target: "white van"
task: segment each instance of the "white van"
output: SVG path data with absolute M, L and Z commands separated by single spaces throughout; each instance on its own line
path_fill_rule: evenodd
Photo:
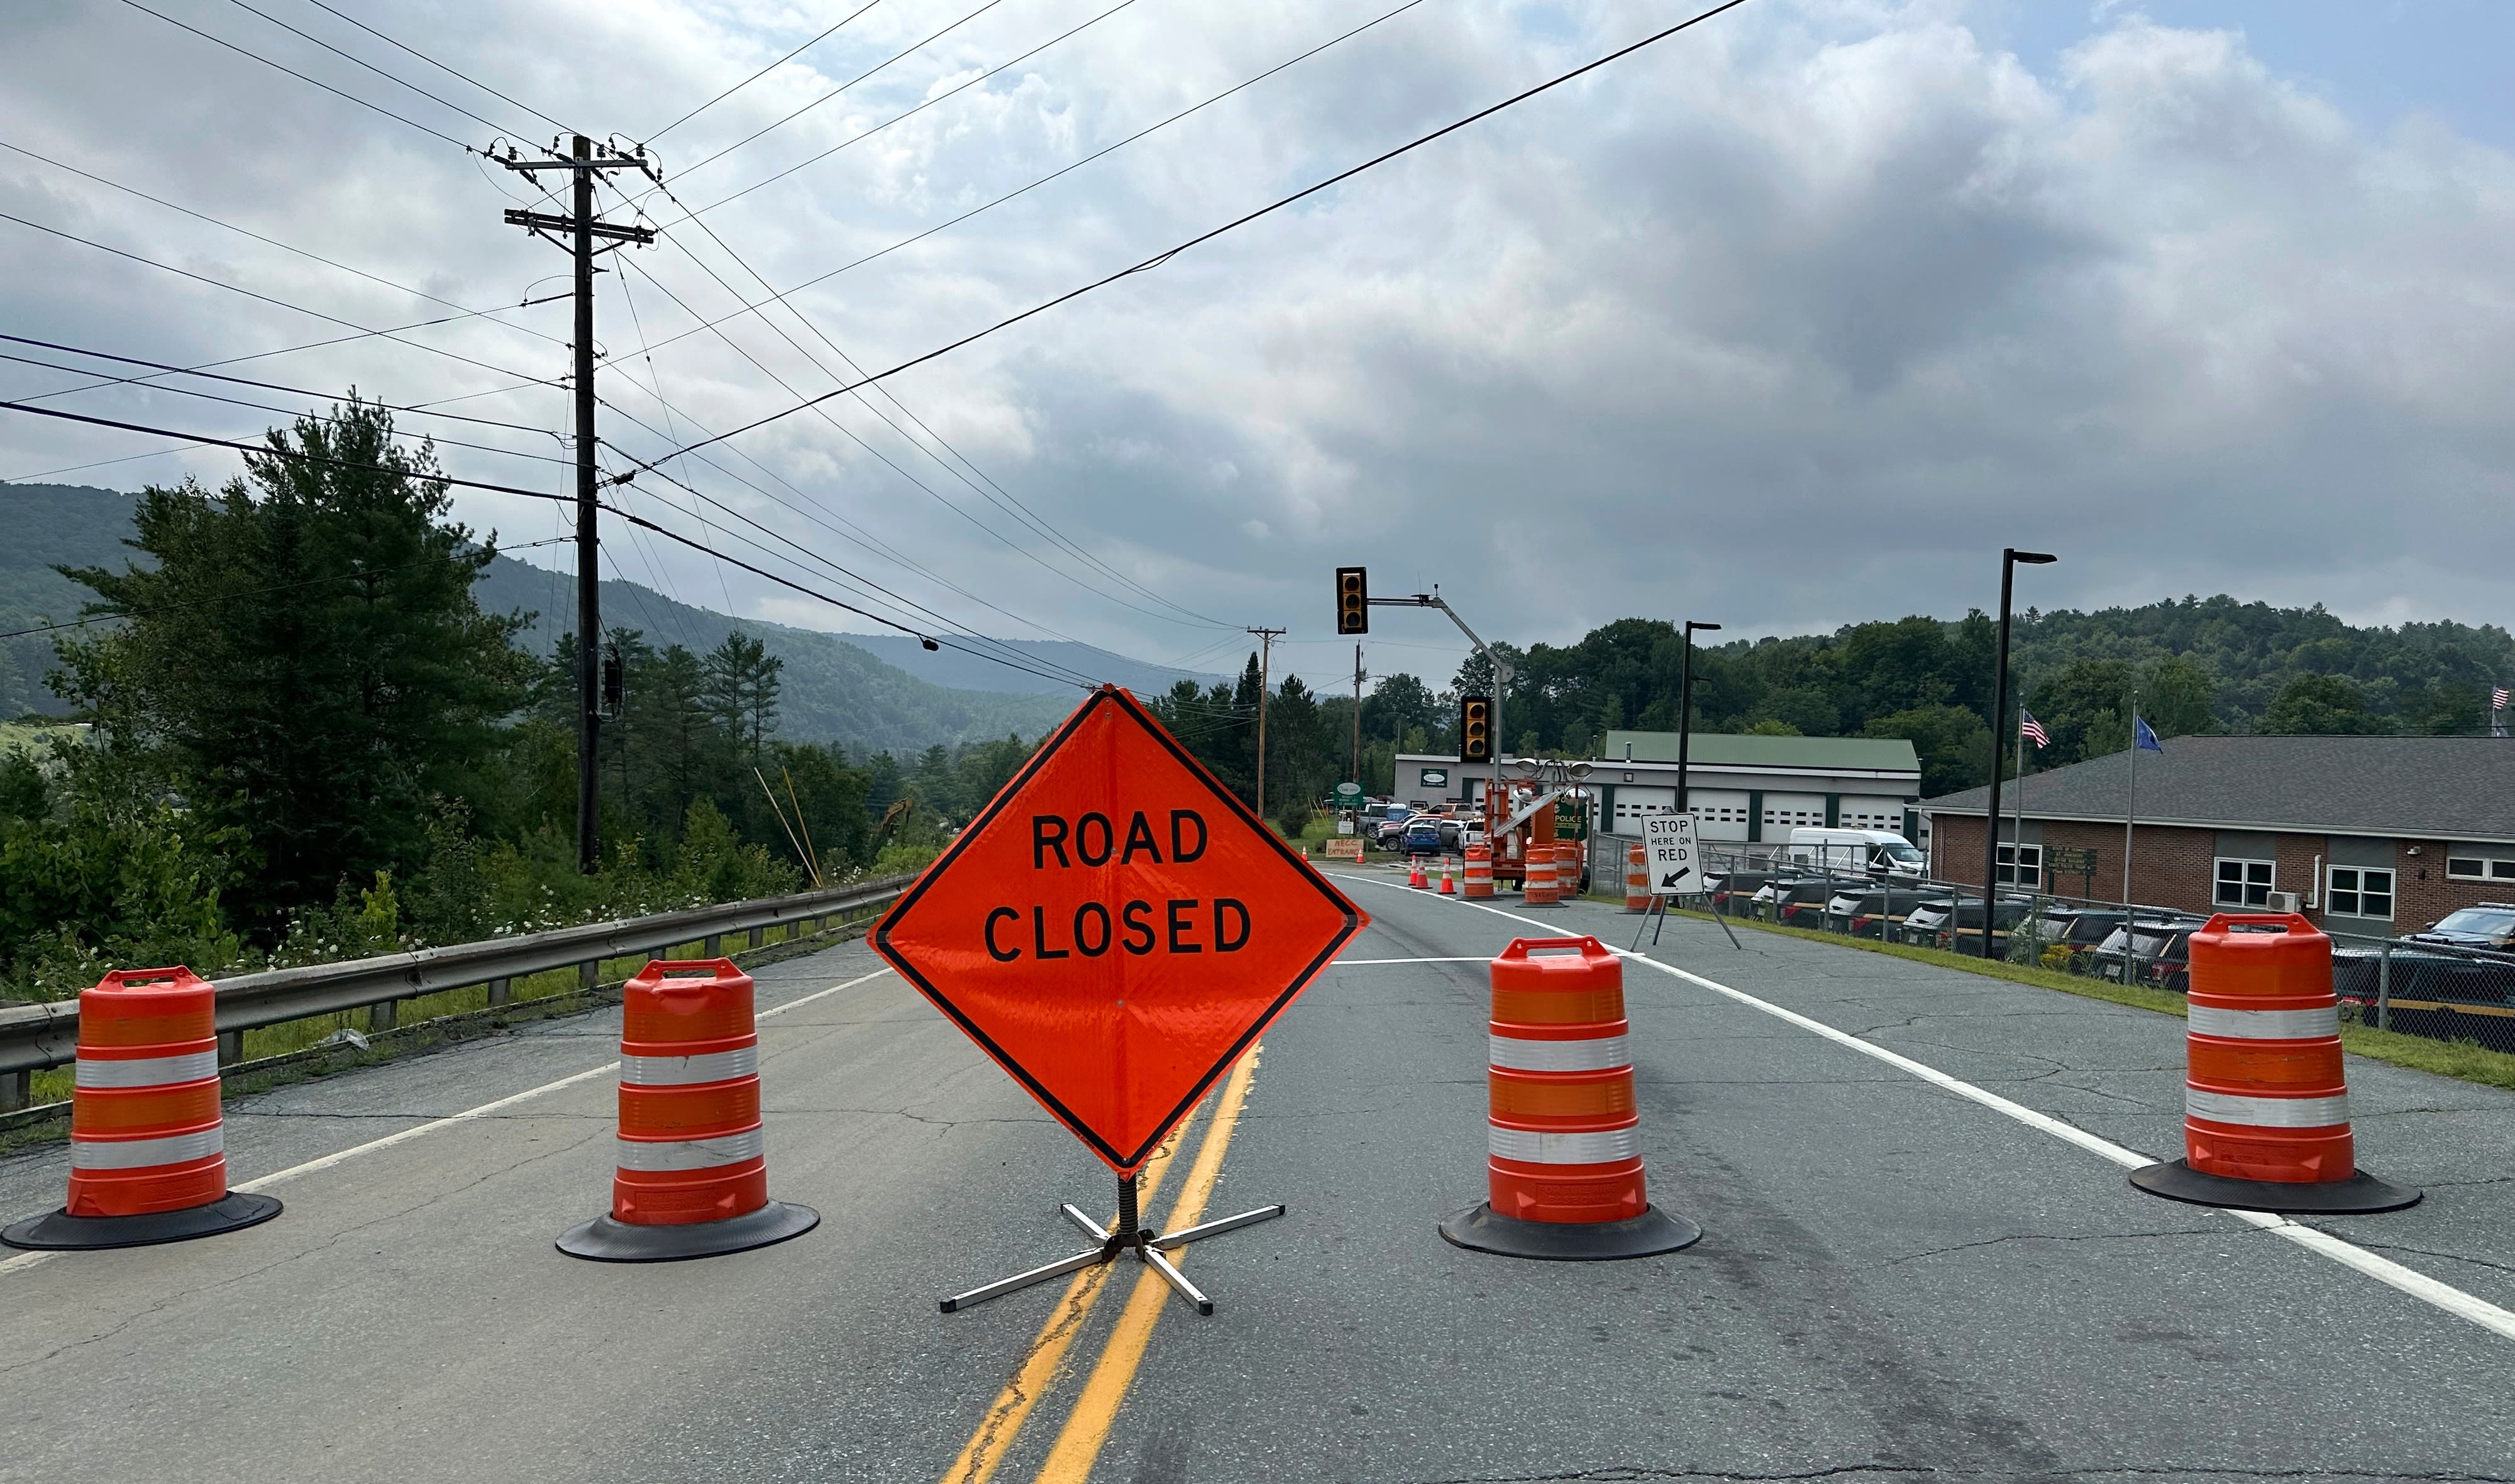
M 1793 828 L 1787 848 L 1790 863 L 1814 869 L 1864 873 L 1874 878 L 1917 879 L 1927 875 L 1927 857 L 1900 834 L 1885 831 L 1810 827 Z

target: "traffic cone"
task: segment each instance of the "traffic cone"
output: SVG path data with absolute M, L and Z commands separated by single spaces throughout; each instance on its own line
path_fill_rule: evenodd
M 2422 1192 L 2393 1185 L 2356 1170 L 2331 967 L 2330 940 L 2301 916 L 2218 914 L 2189 939 L 2185 1159 L 2132 1171 L 2129 1181 L 2152 1194 L 2196 1204 L 2292 1214 L 2372 1213 L 2402 1209 L 2419 1202 Z
M 1454 880 L 1450 858 L 1445 856 L 1443 860 L 1441 876 L 1438 888 L 1438 895 L 1457 895 L 1457 887 Z
M 1647 1203 L 1619 958 L 1594 936 L 1515 940 L 1490 966 L 1488 1201 L 1442 1223 L 1441 1235 L 1456 1246 L 1514 1257 L 1554 1260 L 1602 1260 L 1665 1254 L 1690 1246 L 1703 1235 L 1699 1226 Z
M 260 1223 L 281 1213 L 281 1203 L 268 1196 L 233 1193 L 227 1188 L 215 1021 L 215 988 L 183 968 L 113 971 L 80 996 L 72 1104 L 68 1191 L 63 1209 L 0 1229 L 0 1242 L 26 1249 L 84 1250 L 152 1245 L 216 1234 Z
M 1419 857 L 1409 857 L 1410 870 L 1409 886 L 1414 889 L 1426 889 L 1428 885 Z
M 568 1229 L 555 1244 L 567 1255 L 605 1262 L 676 1260 L 750 1250 L 800 1236 L 819 1223 L 816 1211 L 768 1200 L 752 979 L 727 959 L 652 962 L 625 986 L 616 1170 L 611 1213 Z

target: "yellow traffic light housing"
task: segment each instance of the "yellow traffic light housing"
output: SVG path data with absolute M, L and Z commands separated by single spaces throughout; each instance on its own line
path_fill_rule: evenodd
M 1490 729 L 1492 705 L 1490 697 L 1481 695 L 1463 696 L 1460 703 L 1460 743 L 1462 760 L 1466 763 L 1490 763 L 1493 757 Z
M 1368 600 L 1366 568 L 1355 566 L 1337 568 L 1337 634 L 1341 635 L 1361 635 L 1368 632 Z

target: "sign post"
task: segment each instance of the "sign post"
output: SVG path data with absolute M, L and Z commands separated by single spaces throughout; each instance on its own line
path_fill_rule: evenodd
M 940 1300 L 946 1313 L 1132 1253 L 1205 1314 L 1214 1306 L 1163 1255 L 1198 1239 L 1283 1215 L 1280 1204 L 1162 1235 L 1140 1225 L 1135 1175 L 1159 1145 L 1368 919 L 1202 766 L 1126 690 L 1103 686 L 1073 714 L 887 914 L 873 935 L 875 949 L 1119 1176 L 1117 1225 L 1104 1230 L 1070 1203 L 1060 1209 L 1097 1244 L 1079 1255 Z

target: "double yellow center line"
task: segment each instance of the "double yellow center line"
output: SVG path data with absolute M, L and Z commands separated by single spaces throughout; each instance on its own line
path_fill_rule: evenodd
M 1170 1298 L 1170 1288 L 1149 1267 L 1139 1267 L 1137 1282 L 1038 1474 L 1034 1484 L 1083 1484 L 1096 1460 L 1147 1348 L 1153 1329 Z M 1010 1451 L 1026 1419 L 1058 1378 L 1064 1359 L 1117 1264 L 1111 1261 L 1075 1274 L 1012 1377 L 988 1409 L 944 1478 L 945 1484 L 986 1484 Z M 1254 1047 L 1236 1064 L 1214 1102 L 1197 1154 L 1160 1230 L 1176 1231 L 1201 1221 L 1248 1097 L 1260 1049 Z M 1168 1139 L 1139 1175 L 1139 1199 L 1149 1208 L 1175 1156 L 1191 1133 L 1193 1118 Z M 1184 1263 L 1187 1248 L 1167 1254 L 1174 1263 Z

